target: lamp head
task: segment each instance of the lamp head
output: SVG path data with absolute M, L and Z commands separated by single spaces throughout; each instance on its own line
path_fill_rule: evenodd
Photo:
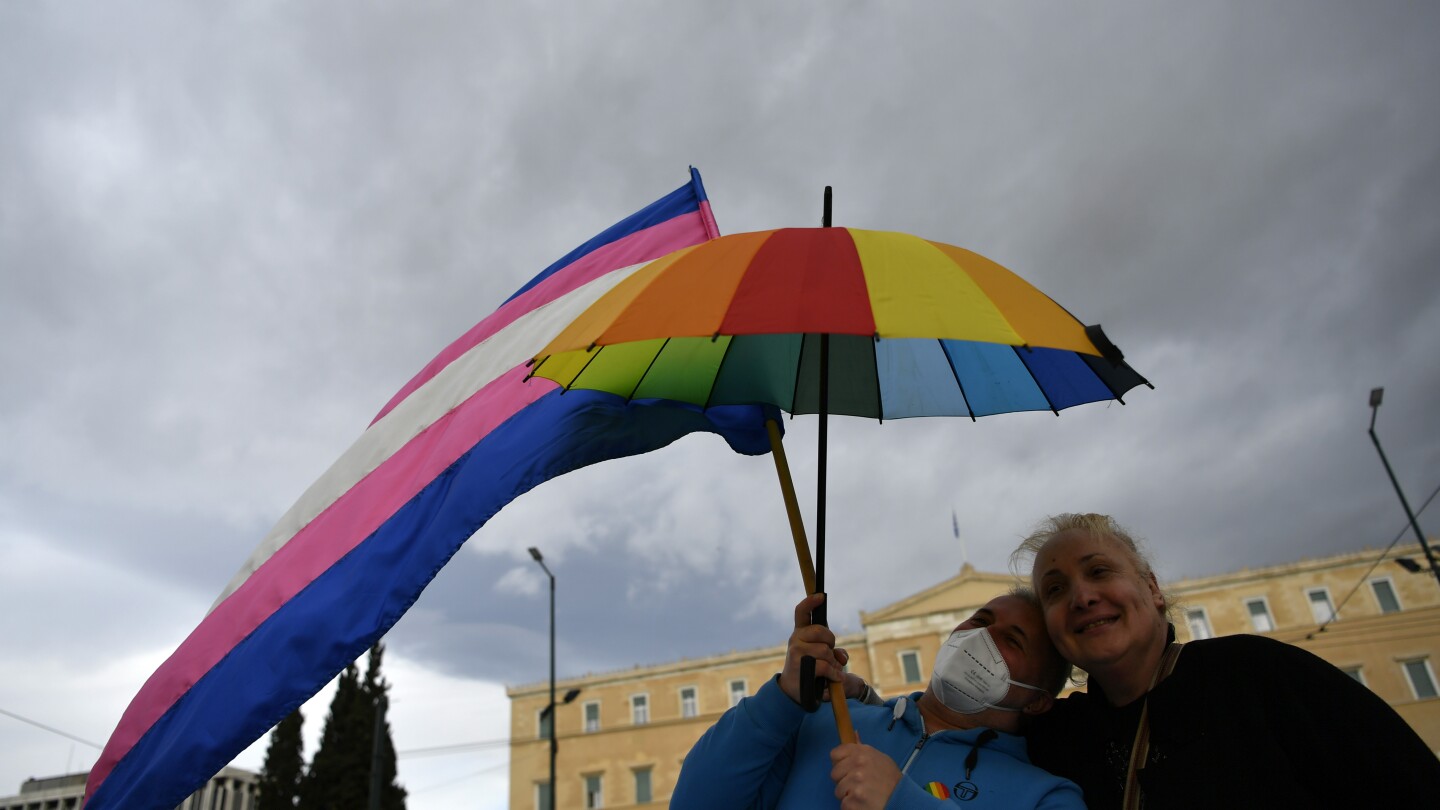
M 1371 389 L 1369 403 L 1372 408 L 1378 408 L 1382 401 L 1384 388 L 1382 387 Z
M 528 550 L 529 553 L 535 561 L 543 563 L 543 558 L 541 553 L 537 547 L 529 547 Z
M 562 702 L 564 704 L 568 704 L 578 697 L 582 690 L 579 688 L 573 688 L 568 690 L 564 696 Z

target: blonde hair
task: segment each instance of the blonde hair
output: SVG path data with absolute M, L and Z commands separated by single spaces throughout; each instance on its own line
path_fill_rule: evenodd
M 1046 665 L 1042 670 L 1042 677 L 1037 685 L 1047 690 L 1052 697 L 1060 693 L 1072 676 L 1073 665 L 1063 657 L 1055 647 L 1053 642 L 1046 633 L 1044 640 L 1050 654 Z M 1020 599 L 1035 609 L 1043 618 L 1043 607 L 1033 588 L 1018 583 L 1008 591 L 1008 595 Z
M 1142 576 L 1153 578 L 1158 581 L 1148 555 L 1137 540 L 1111 516 L 1097 513 L 1064 513 L 1044 518 L 1012 553 L 1010 559 L 1012 570 L 1017 577 L 1026 578 L 1034 582 L 1033 561 L 1043 547 L 1055 537 L 1068 532 L 1079 532 L 1095 537 L 1107 537 L 1117 542 L 1131 559 Z M 1175 602 L 1167 591 L 1162 588 L 1160 593 L 1164 603 L 1162 614 L 1172 621 Z M 1022 566 L 1032 568 L 1027 578 L 1021 574 Z

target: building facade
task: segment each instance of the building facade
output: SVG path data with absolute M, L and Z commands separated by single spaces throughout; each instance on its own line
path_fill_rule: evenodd
M 1180 640 L 1243 633 L 1266 635 L 1306 649 L 1331 662 L 1374 691 L 1411 724 L 1433 750 L 1440 751 L 1440 584 L 1424 567 L 1418 545 L 1389 552 L 1379 561 L 1374 550 L 1167 583 Z M 557 695 L 580 689 L 574 702 L 557 707 L 556 809 L 658 807 L 667 804 L 686 753 L 723 712 L 780 670 L 786 647 L 779 646 L 566 680 L 557 684 Z M 955 627 L 981 605 L 1016 584 L 1012 575 L 980 572 L 967 565 L 955 576 L 875 611 L 860 613 L 861 631 L 838 640 L 852 655 L 849 668 L 889 696 L 924 689 L 936 650 Z M 549 683 L 510 687 L 511 713 L 510 808 L 517 810 L 546 807 L 549 767 L 548 720 L 540 717 L 549 700 Z
M 52 777 L 26 780 L 22 785 L 19 794 L 11 797 L 0 797 L 0 810 L 81 810 L 84 806 L 84 793 L 88 772 Z M 258 775 L 250 771 L 227 766 L 178 806 L 175 810 L 254 810 L 258 797 Z

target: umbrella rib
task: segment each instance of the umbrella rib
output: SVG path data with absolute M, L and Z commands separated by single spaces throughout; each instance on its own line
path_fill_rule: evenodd
M 953 360 L 945 349 L 944 339 L 936 339 L 951 371 L 968 412 L 972 422 L 976 422 L 977 418 L 965 392 L 965 387 L 955 366 Z
M 1114 387 L 1107 381 L 1105 377 L 1095 372 L 1088 362 L 1085 362 L 1085 358 L 1081 358 L 1092 375 L 1111 393 L 1112 397 L 1122 405 L 1126 404 L 1121 393 L 1116 391 Z
M 1018 359 L 1026 370 L 1036 387 L 1041 393 L 1051 410 L 1058 418 L 1059 412 L 1053 402 L 1029 366 L 1019 354 L 1021 348 L 1028 352 L 1034 352 L 1028 344 L 1022 344 L 1024 345 L 1012 348 Z
M 586 351 L 592 355 L 580 370 L 573 376 L 568 384 L 562 383 L 562 393 L 573 388 L 578 380 L 588 368 L 598 357 L 605 347 L 596 345 L 592 343 L 590 348 Z
M 880 383 L 879 353 L 877 349 L 880 339 L 878 331 L 873 334 L 872 347 L 872 357 L 874 361 L 874 366 L 876 378 L 875 393 L 876 391 L 876 402 L 878 418 L 878 423 L 883 425 L 883 396 Z
M 1123 356 L 1118 347 L 1113 344 L 1104 333 L 1102 327 L 1098 324 L 1085 327 L 1086 336 L 1101 350 L 1102 360 L 1111 363 L 1112 367 L 1117 367 L 1123 363 Z M 1124 405 L 1122 394 L 1115 389 L 1104 376 L 1097 372 L 1088 358 L 1080 357 L 1088 369 L 1111 394 L 1114 399 Z
M 670 342 L 671 338 L 667 337 L 651 359 L 645 370 L 639 377 L 626 399 L 627 404 L 632 401 L 636 392 L 646 377 L 657 361 L 659 356 Z
M 806 333 L 800 332 L 800 338 L 801 344 L 797 356 L 792 395 L 790 412 L 792 420 L 795 417 L 799 403 L 798 402 L 798 391 L 801 381 L 803 365 Z
M 525 365 L 531 368 L 521 382 L 527 382 L 537 374 L 540 369 L 553 355 L 547 355 L 537 361 L 533 356 Z
M 733 348 L 735 339 L 739 336 L 729 336 L 730 339 L 726 346 L 719 363 L 717 365 L 716 371 L 711 380 L 710 386 L 703 404 L 701 408 L 707 410 L 711 405 L 712 400 L 725 364 L 730 352 Z M 712 337 L 712 341 L 717 339 L 720 335 L 718 331 Z

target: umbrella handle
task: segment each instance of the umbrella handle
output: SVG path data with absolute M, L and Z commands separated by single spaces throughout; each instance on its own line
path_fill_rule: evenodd
M 842 682 L 836 682 L 814 676 L 816 660 L 810 656 L 806 656 L 802 658 L 800 675 L 801 705 L 807 711 L 813 711 L 819 708 L 821 690 L 825 689 L 827 684 L 830 692 L 830 703 L 835 714 L 837 729 L 842 743 L 859 743 L 858 735 L 854 731 Z
M 807 594 L 814 593 L 815 581 L 814 567 L 806 539 L 787 459 L 783 449 L 778 424 L 775 420 L 766 420 L 766 427 L 776 468 L 790 523 L 797 556 Z M 858 737 L 854 731 L 844 693 L 843 682 L 828 682 L 831 696 L 830 702 L 836 718 L 837 728 L 842 743 L 858 743 Z M 819 686 L 813 675 L 814 659 L 808 657 L 810 678 L 806 678 L 803 660 L 801 682 L 803 691 L 807 682 Z M 820 613 L 820 623 L 824 623 L 823 604 Z
M 830 682 L 831 705 L 835 713 L 837 728 L 841 742 L 845 744 L 858 743 L 859 739 L 853 728 L 842 682 Z

